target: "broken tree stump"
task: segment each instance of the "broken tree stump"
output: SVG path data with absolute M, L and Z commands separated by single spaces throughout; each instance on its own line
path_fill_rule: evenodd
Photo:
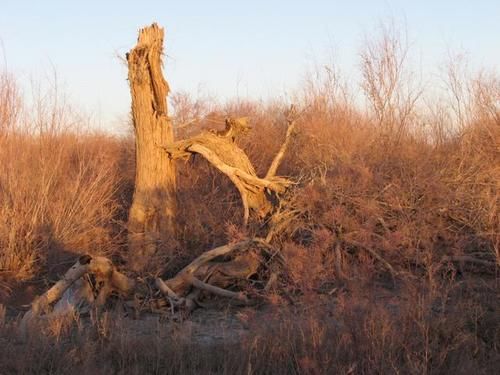
M 155 24 L 140 30 L 137 44 L 127 55 L 128 73 L 132 102 L 132 115 L 136 144 L 136 165 L 135 186 L 132 204 L 129 212 L 128 231 L 129 263 L 132 269 L 139 272 L 144 270 L 152 255 L 159 251 L 168 251 L 171 247 L 169 245 L 175 234 L 176 191 L 175 163 L 160 149 L 155 145 L 173 142 L 174 138 L 171 121 L 168 116 L 167 99 L 169 86 L 162 73 L 162 62 L 164 30 Z

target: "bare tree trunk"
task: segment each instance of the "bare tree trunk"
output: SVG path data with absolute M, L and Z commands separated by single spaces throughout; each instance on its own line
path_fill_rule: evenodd
M 132 112 L 136 141 L 136 165 L 135 188 L 132 205 L 129 213 L 128 226 L 128 240 L 131 268 L 136 271 L 142 271 L 154 254 L 159 251 L 169 251 L 175 231 L 174 222 L 176 207 L 175 185 L 175 164 L 158 145 L 173 143 L 173 130 L 168 114 L 166 98 L 170 89 L 162 73 L 162 59 L 164 30 L 155 24 L 140 30 L 137 44 L 127 55 L 129 73 L 128 77 L 132 96 Z

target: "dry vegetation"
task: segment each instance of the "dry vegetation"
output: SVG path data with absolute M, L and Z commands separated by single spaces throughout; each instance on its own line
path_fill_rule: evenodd
M 247 307 L 237 314 L 249 331 L 242 339 L 207 346 L 194 340 L 186 331 L 169 331 L 160 324 L 154 337 L 128 334 L 126 321 L 108 312 L 88 323 L 75 316 L 57 320 L 22 344 L 16 339 L 17 320 L 13 318 L 21 309 L 22 294 L 52 283 L 81 254 L 106 255 L 120 264 L 126 260 L 126 214 L 130 206 L 134 172 L 133 141 L 87 130 L 88 121 L 66 105 L 58 92 L 52 90 L 36 97 L 33 106 L 24 105 L 14 78 L 6 72 L 0 74 L 0 299 L 0 373 L 9 373 L 359 373 L 494 373 L 500 366 L 500 295 L 499 291 L 500 235 L 499 189 L 500 179 L 500 78 L 493 72 L 466 76 L 456 59 L 445 73 L 443 95 L 426 93 L 407 67 L 408 46 L 392 30 L 385 30 L 381 38 L 367 43 L 361 55 L 362 88 L 368 102 L 367 111 L 360 107 L 334 67 L 316 71 L 293 100 L 301 111 L 296 134 L 279 172 L 298 182 L 287 197 L 299 216 L 276 240 L 286 265 L 264 312 Z M 202 159 L 196 158 L 187 164 L 178 161 L 178 246 L 167 256 L 159 254 L 151 273 L 171 275 L 207 249 L 257 233 L 259 228 L 242 229 L 240 196 L 229 180 Z M 170 99 L 175 110 L 176 140 L 217 126 L 225 116 L 248 116 L 254 129 L 238 142 L 247 153 L 260 176 L 265 174 L 287 130 L 283 118 L 287 103 L 232 102 L 222 105 L 177 94 Z

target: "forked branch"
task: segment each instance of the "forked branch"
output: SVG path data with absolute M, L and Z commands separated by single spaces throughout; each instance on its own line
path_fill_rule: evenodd
M 280 149 L 274 158 L 271 164 L 265 177 L 265 179 L 269 179 L 274 177 L 281 162 L 284 156 L 289 144 L 292 137 L 293 131 L 294 133 L 297 118 L 297 114 L 295 106 L 291 105 L 290 109 L 287 115 L 287 123 L 288 125 L 286 134 L 285 139 L 280 148 Z

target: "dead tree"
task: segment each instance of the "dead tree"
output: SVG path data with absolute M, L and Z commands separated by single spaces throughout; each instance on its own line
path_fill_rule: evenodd
M 136 144 L 136 164 L 135 187 L 132 205 L 130 209 L 128 221 L 128 240 L 131 268 L 137 271 L 143 270 L 151 256 L 159 250 L 166 251 L 175 231 L 174 220 L 176 209 L 176 194 L 175 163 L 156 145 L 173 142 L 172 124 L 169 118 L 166 99 L 169 92 L 169 87 L 162 73 L 162 59 L 164 32 L 156 23 L 140 30 L 137 44 L 127 55 L 129 81 L 132 100 L 132 113 Z
M 271 196 L 275 199 L 292 184 L 291 180 L 276 175 L 293 133 L 297 116 L 293 105 L 287 115 L 288 126 L 285 139 L 264 177 L 259 177 L 245 152 L 235 142 L 235 138 L 250 129 L 245 119 L 227 119 L 225 131 L 218 132 L 205 132 L 189 139 L 174 142 L 171 124 L 167 114 L 166 98 L 169 88 L 161 73 L 161 58 L 163 38 L 163 30 L 154 24 L 140 31 L 137 45 L 127 55 L 132 101 L 132 110 L 136 140 L 136 183 L 133 202 L 129 218 L 129 233 L 130 267 L 136 271 L 144 270 L 148 259 L 160 247 L 166 244 L 173 232 L 173 222 L 175 211 L 175 181 L 174 160 L 199 154 L 220 171 L 229 177 L 239 191 L 243 204 L 243 217 L 246 225 L 251 215 L 259 220 L 274 211 Z M 266 238 L 250 238 L 234 244 L 228 244 L 205 252 L 184 268 L 175 276 L 167 280 L 158 278 L 154 281 L 160 290 L 170 301 L 172 306 L 194 307 L 200 294 L 204 292 L 238 300 L 245 303 L 249 300 L 242 291 L 234 291 L 229 289 L 255 275 L 272 260 L 281 259 L 278 251 L 274 250 L 270 244 L 273 234 L 287 223 L 294 214 L 276 214 L 275 227 L 271 228 Z M 101 308 L 114 290 L 126 298 L 138 293 L 137 283 L 116 269 L 108 258 L 87 256 L 81 257 L 54 286 L 33 302 L 31 308 L 24 316 L 22 325 L 25 329 L 34 319 L 80 310 L 80 304 Z M 271 272 L 265 291 L 276 279 L 276 275 Z M 87 277 L 95 279 L 97 288 L 93 288 Z
M 208 293 L 237 300 L 243 303 L 249 302 L 247 296 L 241 291 L 234 291 L 229 289 L 261 272 L 264 265 L 269 263 L 269 259 L 281 259 L 278 251 L 273 249 L 270 243 L 273 234 L 291 219 L 281 213 L 276 214 L 275 227 L 271 228 L 266 238 L 250 238 L 233 244 L 229 244 L 207 251 L 193 261 L 173 277 L 167 280 L 157 278 L 155 282 L 160 291 L 168 298 L 172 306 L 182 306 L 190 309 L 194 308 L 201 293 Z M 174 143 L 158 148 L 173 158 L 188 157 L 195 153 L 200 154 L 218 169 L 229 177 L 239 189 L 244 205 L 244 216 L 247 220 L 250 210 L 258 216 L 269 213 L 273 209 L 264 189 L 279 193 L 284 191 L 292 182 L 285 178 L 275 176 L 277 169 L 285 153 L 295 126 L 294 111 L 291 110 L 287 119 L 288 127 L 285 140 L 272 162 L 268 172 L 264 178 L 259 178 L 247 156 L 234 142 L 235 137 L 249 129 L 245 120 L 227 120 L 226 129 L 221 132 L 207 132 L 193 138 Z M 126 297 L 139 292 L 134 281 L 118 271 L 107 258 L 100 257 L 82 256 L 67 272 L 63 278 L 33 302 L 31 310 L 26 313 L 23 319 L 23 328 L 35 318 L 79 310 L 81 303 L 99 308 L 103 306 L 113 290 Z M 98 287 L 93 291 L 90 283 L 84 279 L 88 274 L 96 280 Z M 276 280 L 276 274 L 269 274 L 268 285 Z

